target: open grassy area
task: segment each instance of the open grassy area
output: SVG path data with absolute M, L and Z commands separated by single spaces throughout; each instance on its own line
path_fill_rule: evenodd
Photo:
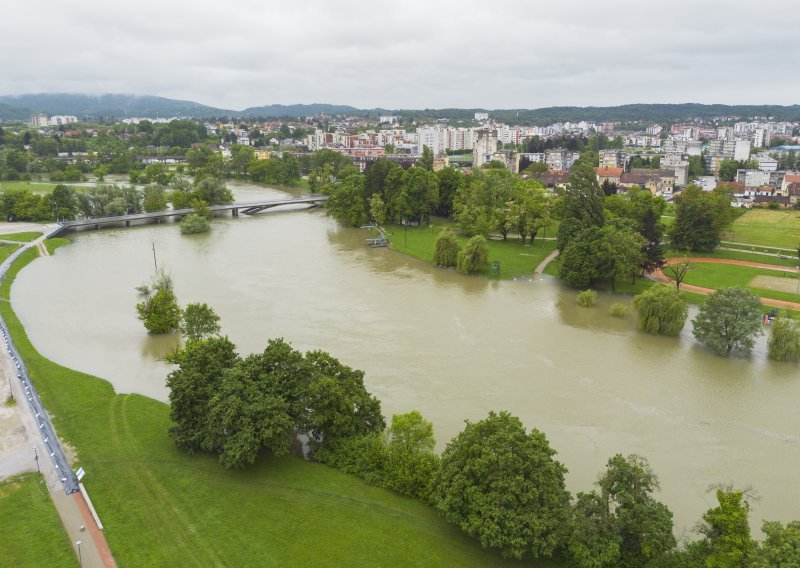
M 738 218 L 734 223 L 731 230 L 723 235 L 723 240 L 739 243 L 747 243 L 769 247 L 777 247 L 795 249 L 800 245 L 800 210 L 774 210 L 755 208 L 749 210 Z
M 47 239 L 43 242 L 48 251 L 52 256 L 56 249 L 66 245 L 70 244 L 69 239 L 56 237 L 54 238 Z
M 107 540 L 120 566 L 491 566 L 514 565 L 489 552 L 453 526 L 442 520 L 431 507 L 372 486 L 324 466 L 289 457 L 278 459 L 265 455 L 245 471 L 225 471 L 212 456 L 203 454 L 190 456 L 176 449 L 167 434 L 170 410 L 166 404 L 138 395 L 117 395 L 107 381 L 59 366 L 37 353 L 8 302 L 0 302 L 0 310 L 60 435 L 77 451 L 77 464 L 88 472 L 84 481 L 104 525 Z
M 22 245 L 6 243 L 0 243 L 0 264 L 14 252 L 19 249 Z
M 61 521 L 45 486 L 39 483 L 42 476 L 34 473 L 17 476 L 0 483 L 0 519 L 2 519 L 2 537 L 0 537 L 0 565 L 11 567 L 78 567 L 78 561 L 72 550 L 68 536 L 61 525 Z
M 529 277 L 540 262 L 555 249 L 556 244 L 555 240 L 544 240 L 538 237 L 531 246 L 529 242 L 523 246 L 518 238 L 510 236 L 506 241 L 492 238 L 488 242 L 490 264 L 498 260 L 500 264 L 500 272 L 496 275 L 491 274 L 491 269 L 487 272 L 487 276 L 498 279 L 511 279 L 517 277 Z M 441 230 L 451 224 L 439 219 L 434 219 L 432 226 L 414 227 L 391 226 L 386 229 L 393 249 L 428 262 L 432 261 L 435 242 Z M 547 231 L 548 237 L 555 236 L 558 226 L 554 224 Z M 457 235 L 457 239 L 462 247 L 468 242 L 468 238 Z M 539 237 L 543 236 L 544 232 L 540 230 Z
M 0 234 L 0 240 L 8 240 L 20 242 L 29 242 L 34 240 L 40 237 L 43 233 L 36 231 L 31 231 L 27 232 L 20 232 L 16 233 Z
M 774 255 L 757 254 L 752 252 L 736 250 L 721 250 L 717 249 L 711 252 L 696 252 L 676 251 L 667 249 L 665 257 L 672 258 L 696 257 L 717 258 L 735 260 L 740 260 L 786 267 L 798 267 L 798 262 L 796 258 L 784 258 Z
M 717 289 L 738 286 L 750 288 L 754 294 L 764 297 L 796 302 L 800 301 L 800 295 L 791 293 L 752 287 L 750 283 L 754 277 L 761 275 L 774 277 L 776 276 L 797 281 L 798 275 L 795 273 L 741 266 L 721 264 L 703 263 L 695 263 L 695 268 L 689 271 L 685 279 L 685 283 L 710 288 Z

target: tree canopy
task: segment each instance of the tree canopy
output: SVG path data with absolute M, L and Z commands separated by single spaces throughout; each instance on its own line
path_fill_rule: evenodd
M 756 336 L 763 333 L 761 321 L 761 302 L 749 290 L 738 287 L 721 289 L 712 294 L 700 307 L 698 314 L 693 321 L 693 335 L 719 355 L 726 356 L 735 348 L 748 353 L 753 347 Z

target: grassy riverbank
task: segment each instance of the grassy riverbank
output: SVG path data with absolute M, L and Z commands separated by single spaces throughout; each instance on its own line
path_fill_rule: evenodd
M 528 242 L 524 246 L 518 237 L 510 237 L 506 240 L 493 239 L 488 240 L 490 266 L 495 260 L 500 263 L 499 274 L 493 274 L 491 268 L 483 275 L 495 279 L 506 280 L 518 277 L 530 277 L 538 264 L 555 249 L 556 242 L 552 240 L 535 239 L 533 244 Z M 432 263 L 435 242 L 440 232 L 451 224 L 441 219 L 434 219 L 432 225 L 420 227 L 389 226 L 386 230 L 390 240 L 392 249 Z M 469 239 L 458 234 L 456 238 L 463 247 Z M 548 229 L 548 236 L 556 235 L 557 225 Z
M 32 473 L 14 477 L 0 483 L 0 519 L 2 519 L 2 537 L 0 537 L 0 565 L 12 567 L 74 567 L 79 565 L 72 551 L 69 539 L 63 527 L 46 487 L 39 482 L 42 476 Z
M 40 237 L 43 233 L 36 231 L 30 231 L 26 232 L 21 232 L 5 234 L 0 234 L 0 240 L 6 240 L 18 242 L 29 242 L 34 240 Z
M 168 437 L 169 409 L 166 404 L 138 395 L 117 395 L 107 381 L 59 366 L 36 352 L 8 302 L 0 302 L 0 310 L 61 437 L 77 451 L 77 463 L 88 471 L 84 481 L 105 526 L 106 538 L 120 566 L 317 566 L 498 566 L 513 565 L 486 551 L 423 504 L 365 484 L 329 468 L 290 457 L 278 459 L 265 455 L 245 471 L 225 471 L 211 455 L 189 455 L 177 450 Z M 35 256 L 17 262 L 30 262 Z

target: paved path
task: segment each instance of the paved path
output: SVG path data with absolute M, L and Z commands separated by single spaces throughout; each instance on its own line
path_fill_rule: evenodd
M 539 275 L 543 273 L 547 265 L 555 259 L 559 255 L 559 251 L 556 249 L 547 256 L 544 260 L 539 263 L 534 270 L 534 275 Z
M 54 504 L 77 555 L 77 541 L 81 542 L 80 549 L 82 565 L 89 568 L 107 568 L 117 566 L 103 535 L 94 522 L 80 493 L 66 494 L 58 475 L 58 471 L 53 468 L 36 421 L 26 405 L 19 402 L 26 400 L 21 383 L 17 378 L 16 367 L 5 349 L 0 349 L 0 369 L 6 393 L 8 389 L 9 379 L 13 394 L 18 403 L 14 408 L 17 410 L 14 422 L 22 430 L 17 433 L 24 447 L 20 452 L 19 443 L 15 445 L 13 455 L 8 457 L 6 464 L 8 472 L 36 471 L 37 464 L 34 456 L 38 454 L 38 465 Z M 41 237 L 30 245 L 38 248 L 45 237 Z M 4 519 L 3 523 L 11 523 L 13 519 Z
M 788 267 L 782 267 L 771 264 L 759 263 L 748 261 L 728 259 L 697 257 L 691 257 L 689 258 L 672 258 L 667 260 L 665 264 L 672 264 L 680 262 L 701 263 L 711 263 L 726 264 L 744 266 L 784 272 L 792 272 L 797 273 L 799 269 Z M 763 297 L 759 297 L 762 304 L 774 307 L 791 309 L 800 311 L 800 303 Z M 681 283 L 681 290 L 707 295 L 713 294 L 717 290 L 684 283 Z M 673 280 L 664 275 L 661 269 L 657 269 L 649 276 L 652 278 L 666 284 L 674 284 Z

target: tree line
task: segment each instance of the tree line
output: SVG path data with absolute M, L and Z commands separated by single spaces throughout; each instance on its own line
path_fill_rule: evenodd
M 282 339 L 269 340 L 263 352 L 242 357 L 228 338 L 214 333 L 190 338 L 171 358 L 178 367 L 166 378 L 170 391 L 171 438 L 183 451 L 216 453 L 223 468 L 242 468 L 255 461 L 262 452 L 287 455 L 297 435 L 307 436 L 314 459 L 376 485 L 430 504 L 445 518 L 481 543 L 508 558 L 554 558 L 575 567 L 714 566 L 788 566 L 800 556 L 800 522 L 763 524 L 767 539 L 761 544 L 751 538 L 748 520 L 749 492 L 728 487 L 716 488 L 717 505 L 704 514 L 698 529 L 700 539 L 679 547 L 673 533 L 673 516 L 668 507 L 657 499 L 658 478 L 644 457 L 612 455 L 593 489 L 572 496 L 565 486 L 566 467 L 558 460 L 544 433 L 536 429 L 527 430 L 519 419 L 507 412 L 490 412 L 486 418 L 467 424 L 446 446 L 441 455 L 436 454 L 432 424 L 416 411 L 394 415 L 388 423 L 381 413 L 380 402 L 365 388 L 363 372 L 349 367 L 323 351 L 299 352 Z

